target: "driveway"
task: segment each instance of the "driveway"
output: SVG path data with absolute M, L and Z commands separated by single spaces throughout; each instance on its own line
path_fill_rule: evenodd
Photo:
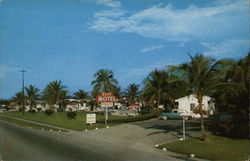
M 23 160 L 27 161 L 32 160 L 43 161 L 47 160 L 50 161 L 82 161 L 137 161 L 160 161 L 191 160 L 183 155 L 182 155 L 153 148 L 156 143 L 172 142 L 179 139 L 180 136 L 175 129 L 181 126 L 181 121 L 176 121 L 150 120 L 137 123 L 125 124 L 108 128 L 88 131 L 76 132 L 78 131 L 62 132 L 57 132 L 43 131 L 22 127 L 0 120 L 1 141 L 0 146 L 0 160 L 6 161 L 7 160 L 16 161 Z M 167 127 L 175 128 L 172 130 Z M 200 159 L 191 159 L 195 161 Z
M 114 139 L 128 141 L 132 143 L 144 146 L 148 146 L 153 147 L 157 144 L 162 144 L 177 141 L 183 136 L 182 132 L 183 128 L 182 120 L 165 120 L 153 119 L 155 120 L 151 120 L 134 123 L 120 125 L 104 129 L 97 130 L 85 132 L 84 133 L 90 137 L 98 138 L 106 140 L 116 140 Z M 185 126 L 186 124 L 186 137 L 190 137 L 199 135 L 200 134 L 199 127 L 199 121 L 195 120 L 187 120 Z

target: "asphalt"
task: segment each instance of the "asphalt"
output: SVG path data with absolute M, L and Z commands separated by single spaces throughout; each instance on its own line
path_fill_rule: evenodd
M 183 155 L 161 150 L 154 148 L 154 144 L 160 144 L 168 142 L 177 141 L 182 136 L 180 132 L 182 124 L 180 120 L 170 120 L 166 121 L 156 120 L 151 120 L 142 122 L 129 124 L 125 124 L 108 128 L 83 132 L 71 131 L 63 133 L 64 132 L 58 132 L 42 131 L 18 126 L 4 121 L 0 121 L 1 136 L 0 151 L 0 159 L 13 161 L 17 160 L 26 161 L 33 160 L 44 161 L 48 160 L 55 161 L 65 161 L 69 160 L 72 161 L 76 160 L 89 161 L 142 161 L 191 160 L 200 160 L 199 158 L 191 159 Z M 193 134 L 197 133 L 193 125 L 191 130 L 187 130 L 188 135 L 192 136 Z

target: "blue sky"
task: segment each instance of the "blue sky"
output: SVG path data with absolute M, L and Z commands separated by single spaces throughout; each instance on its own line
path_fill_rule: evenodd
M 64 85 L 68 86 L 68 90 L 72 93 L 79 89 L 90 91 L 94 73 L 102 68 L 113 70 L 115 77 L 123 89 L 131 83 L 141 84 L 148 73 L 156 68 L 162 69 L 168 65 L 175 65 L 188 61 L 187 53 L 193 55 L 197 53 L 203 53 L 216 59 L 227 58 L 240 59 L 249 52 L 249 2 L 245 0 L 164 0 L 49 0 L 0 0 L 0 98 L 11 98 L 16 92 L 20 91 L 22 86 L 20 68 L 26 68 L 25 85 L 35 85 L 42 90 L 50 81 L 61 80 Z

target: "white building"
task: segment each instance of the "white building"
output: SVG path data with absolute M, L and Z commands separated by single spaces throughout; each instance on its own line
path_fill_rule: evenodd
M 179 110 L 183 110 L 189 113 L 192 113 L 198 105 L 198 100 L 196 96 L 197 95 L 189 95 L 175 100 L 175 101 L 177 104 L 178 111 Z M 208 96 L 203 96 L 203 100 L 202 104 L 203 110 L 205 110 L 208 116 L 209 115 L 213 115 L 215 111 L 214 100 L 214 99 Z

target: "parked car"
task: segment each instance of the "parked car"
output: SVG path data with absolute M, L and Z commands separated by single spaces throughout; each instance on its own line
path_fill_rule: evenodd
M 6 111 L 6 109 L 2 108 L 0 108 L 0 113 L 2 113 Z
M 185 112 L 187 111 L 181 111 L 179 110 L 176 109 L 172 110 L 172 112 L 162 112 L 160 116 L 160 119 L 166 120 L 171 119 L 183 119 L 183 117 L 187 117 L 185 118 L 190 119 L 192 118 L 192 114 L 190 113 Z

